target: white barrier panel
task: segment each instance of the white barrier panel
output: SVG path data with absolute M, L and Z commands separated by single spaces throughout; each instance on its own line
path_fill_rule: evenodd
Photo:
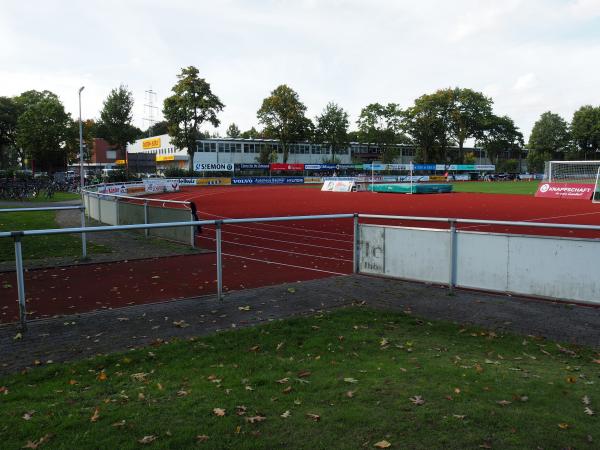
M 171 179 L 160 179 L 153 178 L 149 179 L 143 179 L 144 187 L 145 191 L 151 193 L 174 192 L 179 191 L 179 180 Z
M 455 254 L 454 285 L 461 287 L 575 301 L 582 301 L 600 304 L 600 279 L 597 268 L 597 256 L 600 252 L 600 240 L 457 231 L 455 237 Z M 360 272 L 419 281 L 445 284 L 450 282 L 450 231 L 413 228 L 406 228 L 369 225 L 360 225 L 360 243 L 359 264 Z
M 338 192 L 351 192 L 354 187 L 354 181 L 342 180 L 333 180 L 329 179 L 325 180 L 321 190 L 323 191 Z
M 117 212 L 118 202 L 111 198 L 112 199 L 99 199 L 99 220 L 103 223 L 111 225 L 118 225 L 118 214 Z

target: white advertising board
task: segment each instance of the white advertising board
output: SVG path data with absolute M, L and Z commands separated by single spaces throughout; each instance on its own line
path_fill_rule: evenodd
M 354 181 L 346 180 L 334 180 L 328 179 L 330 180 L 325 180 L 321 190 L 323 191 L 336 192 L 351 192 L 354 187 Z
M 144 186 L 145 191 L 151 193 L 174 192 L 179 191 L 179 180 L 149 179 L 143 180 Z

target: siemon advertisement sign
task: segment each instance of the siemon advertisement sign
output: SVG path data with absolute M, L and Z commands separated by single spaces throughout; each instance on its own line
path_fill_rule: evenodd
M 570 199 L 587 200 L 591 200 L 594 190 L 594 186 L 588 184 L 566 183 L 541 183 L 539 186 L 535 196 L 545 198 L 555 198 Z
M 194 171 L 211 172 L 234 172 L 234 163 L 205 163 L 195 162 L 194 167 Z

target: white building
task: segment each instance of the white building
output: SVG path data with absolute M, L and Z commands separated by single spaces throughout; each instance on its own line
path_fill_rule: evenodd
M 170 167 L 176 167 L 184 169 L 188 169 L 189 156 L 187 152 L 187 148 L 181 149 L 177 149 L 171 142 L 170 136 L 167 134 L 136 140 L 133 144 L 128 144 L 127 149 L 127 153 L 141 153 L 154 154 L 156 161 L 157 171 L 161 172 Z

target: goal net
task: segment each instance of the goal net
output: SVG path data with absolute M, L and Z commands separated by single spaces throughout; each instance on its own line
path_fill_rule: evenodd
M 548 161 L 545 166 L 545 171 L 543 181 L 550 183 L 566 183 L 589 184 L 594 185 L 594 191 L 592 197 L 593 203 L 600 203 L 600 161 Z

